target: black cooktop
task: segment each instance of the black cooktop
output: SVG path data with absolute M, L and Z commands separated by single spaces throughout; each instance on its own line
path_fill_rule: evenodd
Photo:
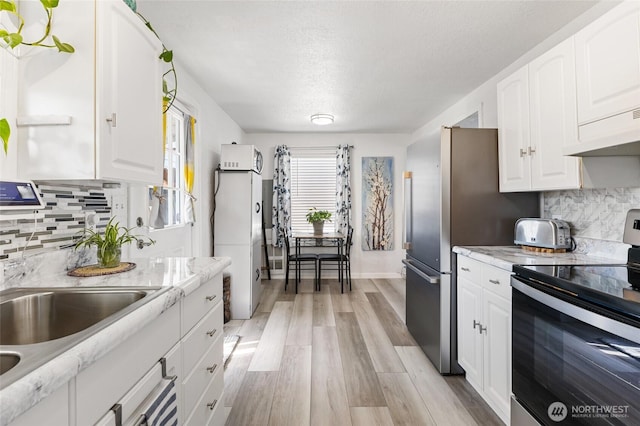
M 580 300 L 640 321 L 640 264 L 629 264 L 607 265 L 526 265 L 514 266 L 514 272 L 542 290 L 569 298 L 576 298 Z

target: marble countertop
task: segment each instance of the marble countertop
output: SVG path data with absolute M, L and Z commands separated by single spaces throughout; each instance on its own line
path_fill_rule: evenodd
M 626 263 L 617 259 L 590 255 L 572 252 L 564 253 L 550 253 L 534 252 L 526 250 L 518 246 L 457 246 L 453 248 L 453 252 L 497 267 L 511 272 L 513 265 L 569 265 L 592 264 L 623 264 Z
M 136 268 L 125 273 L 87 278 L 69 277 L 63 270 L 58 274 L 47 273 L 45 277 L 37 273 L 20 282 L 20 287 L 145 287 L 167 287 L 166 291 L 107 327 L 102 329 L 6 387 L 0 390 L 0 425 L 5 425 L 49 395 L 125 340 L 140 330 L 184 297 L 191 293 L 202 284 L 223 271 L 232 261 L 227 257 L 215 257 L 211 258 L 163 258 L 135 259 Z

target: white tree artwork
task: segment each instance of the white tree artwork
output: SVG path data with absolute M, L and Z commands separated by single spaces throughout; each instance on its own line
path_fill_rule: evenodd
M 393 220 L 393 157 L 362 157 L 362 164 L 362 250 L 369 251 L 393 250 L 393 235 L 394 231 Z

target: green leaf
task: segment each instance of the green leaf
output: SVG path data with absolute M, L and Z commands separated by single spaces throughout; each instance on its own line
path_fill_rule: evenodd
M 52 38 L 55 44 L 59 51 L 59 52 L 70 53 L 74 53 L 75 49 L 70 44 L 61 42 L 54 34 Z
M 168 92 L 168 87 L 167 83 L 165 79 L 163 79 L 162 82 L 162 90 L 164 94 L 167 94 Z
M 23 37 L 18 33 L 10 33 L 2 37 L 4 41 L 8 44 L 10 48 L 13 48 L 17 46 L 23 41 Z
M 8 152 L 8 145 L 11 131 L 9 123 L 6 118 L 2 118 L 1 120 L 0 118 L 0 138 L 2 139 L 3 143 L 3 148 L 6 155 Z
M 15 4 L 13 1 L 1 0 L 0 1 L 0 11 L 4 11 L 15 12 L 16 10 Z
M 165 50 L 160 54 L 159 58 L 168 63 L 172 61 L 173 59 L 173 52 L 170 50 Z
M 0 29 L 0 38 L 3 38 L 9 34 L 6 30 L 2 29 Z
M 59 0 L 40 0 L 42 4 L 45 8 L 54 8 L 58 6 Z

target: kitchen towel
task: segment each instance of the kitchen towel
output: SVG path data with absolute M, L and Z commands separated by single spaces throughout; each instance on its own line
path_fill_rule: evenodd
M 155 394 L 158 395 L 151 400 L 148 406 L 144 411 L 144 416 L 145 420 L 142 424 L 149 426 L 177 426 L 177 395 L 174 380 L 170 379 L 164 379 L 158 387 L 160 392 Z

